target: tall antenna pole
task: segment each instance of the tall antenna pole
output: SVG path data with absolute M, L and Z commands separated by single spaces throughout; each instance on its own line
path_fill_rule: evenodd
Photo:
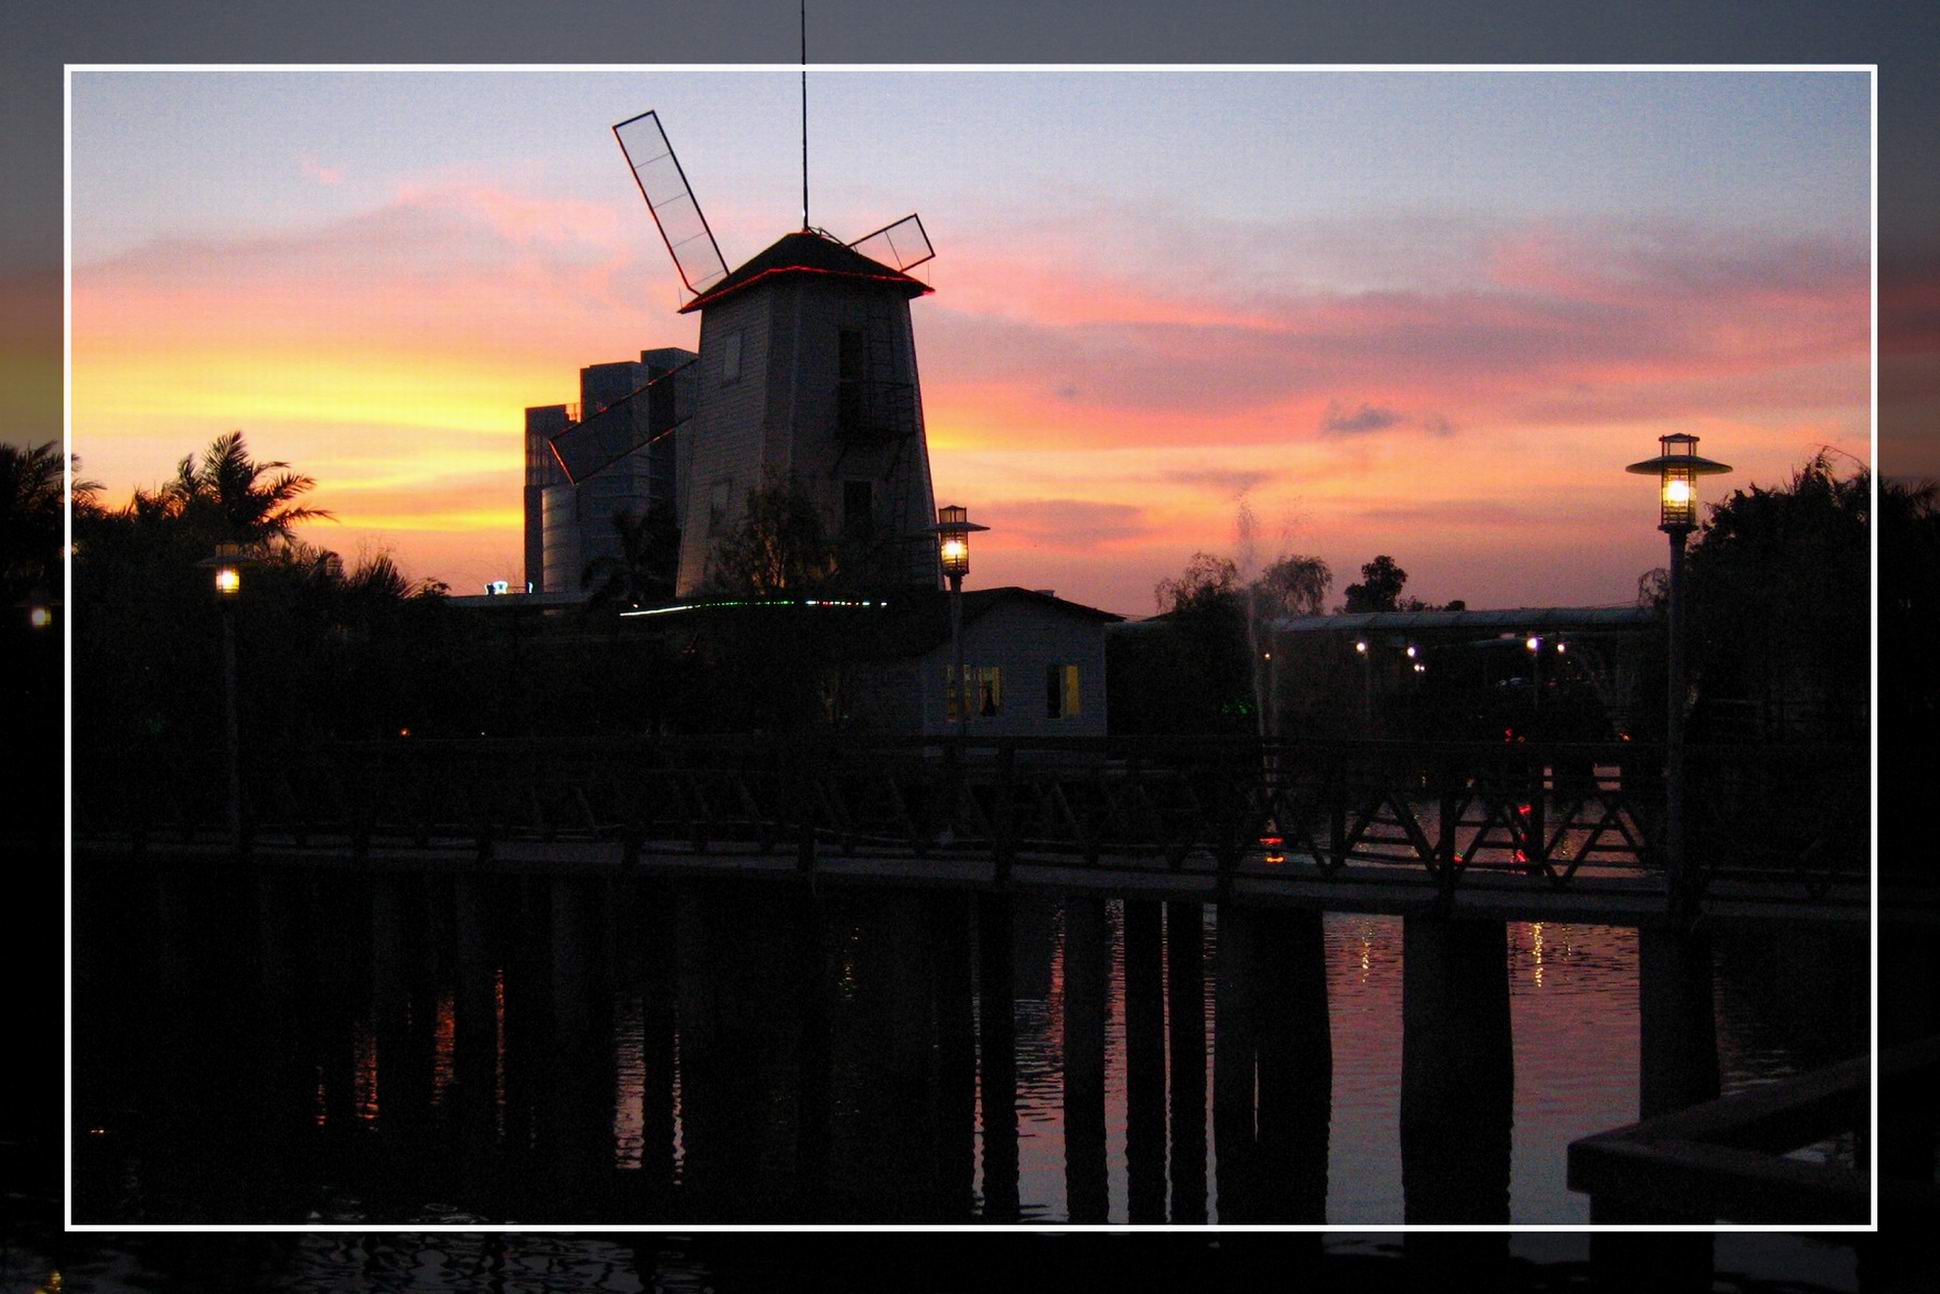
M 800 15 L 801 62 L 802 146 L 803 188 L 802 206 L 804 231 L 809 230 L 807 107 L 806 80 L 807 61 L 806 56 L 806 0 L 800 0 Z

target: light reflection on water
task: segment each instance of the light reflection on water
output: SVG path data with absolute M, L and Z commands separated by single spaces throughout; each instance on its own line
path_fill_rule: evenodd
M 508 1082 L 507 962 L 493 969 L 492 1092 L 484 1146 L 463 1125 L 456 999 L 451 983 L 430 984 L 409 1024 L 424 1036 L 424 1096 L 431 1128 L 405 1130 L 391 1100 L 369 996 L 347 1014 L 344 1065 L 304 1062 L 299 1113 L 318 1143 L 296 1158 L 313 1177 L 285 1184 L 307 1217 L 348 1221 L 491 1220 L 506 1206 L 442 1167 L 453 1143 L 466 1152 L 510 1156 L 514 1082 L 543 1110 L 555 1097 L 543 1068 Z M 1565 1149 L 1571 1140 L 1634 1120 L 1638 1093 L 1637 935 L 1632 929 L 1512 922 L 1505 942 L 1516 1083 L 1508 1187 L 1512 1222 L 1582 1223 L 1588 1202 L 1565 1189 Z M 730 1006 L 755 1016 L 727 1022 L 746 1051 L 730 1102 L 710 1098 L 706 1082 L 722 1078 L 720 1043 L 703 1075 L 684 1073 L 690 1004 L 675 1016 L 671 1072 L 652 1083 L 647 1006 L 634 971 L 614 974 L 611 998 L 600 1012 L 607 1056 L 598 1162 L 618 1175 L 604 1206 L 627 1211 L 582 1220 L 641 1221 L 668 1216 L 627 1184 L 659 1157 L 675 1184 L 689 1182 L 690 1082 L 708 1108 L 708 1146 L 736 1152 L 749 1196 L 795 1172 L 798 1092 L 790 1073 L 800 1060 L 792 965 L 772 950 L 772 931 L 760 928 L 707 954 L 752 965 Z M 1399 1126 L 1403 922 L 1397 918 L 1334 913 L 1322 922 L 1333 1074 L 1328 1123 L 1326 1221 L 1379 1226 L 1404 1216 Z M 886 1065 L 909 1049 L 894 1011 L 911 966 L 906 907 L 849 892 L 825 900 L 823 929 L 829 989 L 830 1198 L 870 1200 L 879 1183 L 929 1126 L 899 1110 Z M 1023 1220 L 1058 1221 L 1068 1218 L 1065 1059 L 1068 911 L 1054 901 L 1020 898 L 1015 903 L 1017 1198 Z M 1783 978 L 1796 959 L 1781 941 L 1755 939 L 1719 948 L 1719 1054 L 1727 1091 L 1771 1081 L 1844 1054 L 1836 1043 L 1814 1050 L 1810 1034 L 1837 1035 L 1838 1001 L 1804 1011 L 1812 986 Z M 1123 905 L 1105 904 L 1103 1202 L 1110 1221 L 1129 1220 Z M 1206 909 L 1202 938 L 1206 1035 L 1205 1216 L 1219 1221 L 1219 1147 L 1214 1125 L 1216 909 Z M 984 1201 L 982 1100 L 972 1110 L 976 1154 L 965 1168 L 973 1208 Z M 148 1175 L 157 1199 L 194 1186 L 164 1181 L 168 1161 L 155 1156 L 114 1170 Z M 327 1112 L 343 1108 L 368 1141 L 340 1144 Z M 644 1106 L 655 1086 L 673 1092 L 660 1135 Z M 140 1082 L 96 1104 L 140 1104 Z M 440 1165 L 413 1199 L 413 1172 L 426 1162 Z M 505 1158 L 503 1172 L 530 1175 L 522 1160 Z M 1850 1155 L 1849 1137 L 1818 1152 Z M 982 1006 L 968 1002 L 973 1031 Z
M 720 1237 L 709 1246 L 698 1237 L 405 1232 L 384 1234 L 75 1237 L 0 1249 L 0 1288 L 84 1294 L 210 1294 L 215 1291 L 279 1291 L 291 1294 L 411 1290 L 426 1294 L 579 1294 L 693 1294 L 790 1289 L 1009 1289 L 1006 1257 L 988 1239 L 921 1237 L 924 1261 L 884 1261 L 894 1237 Z M 1031 1255 L 1032 1287 L 1061 1283 L 1157 1289 L 1154 1272 L 1173 1272 L 1179 1288 L 1260 1285 L 1260 1259 L 1285 1260 L 1291 1237 L 1179 1236 L 1132 1241 L 1114 1237 L 1036 1239 L 1016 1236 L 1003 1243 Z M 1705 1286 L 1722 1294 L 1856 1290 L 1859 1282 L 1852 1249 L 1834 1239 L 1770 1234 L 1718 1236 L 1713 1275 Z M 1435 1272 L 1412 1271 L 1400 1236 L 1338 1233 L 1315 1238 L 1325 1287 L 1386 1288 L 1447 1286 L 1446 1249 Z M 1501 1290 L 1579 1291 L 1587 1287 L 1589 1243 L 1585 1235 L 1525 1233 L 1508 1238 L 1500 1253 L 1515 1264 L 1502 1273 Z M 1467 1237 L 1477 1253 L 1493 1238 Z

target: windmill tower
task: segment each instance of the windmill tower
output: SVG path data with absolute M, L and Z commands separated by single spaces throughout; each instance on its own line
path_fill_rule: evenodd
M 934 537 L 925 533 L 935 514 L 909 303 L 932 290 L 907 272 L 935 255 L 919 218 L 913 214 L 847 245 L 812 228 L 787 234 L 730 273 L 654 112 L 647 112 L 613 128 L 690 298 L 679 312 L 700 314 L 699 357 L 551 438 L 552 447 L 568 477 L 576 483 L 669 436 L 677 438 L 676 522 L 681 532 L 677 593 L 687 596 L 702 584 L 723 538 L 741 524 L 750 490 L 787 479 L 811 501 L 825 529 L 878 587 L 940 584 Z

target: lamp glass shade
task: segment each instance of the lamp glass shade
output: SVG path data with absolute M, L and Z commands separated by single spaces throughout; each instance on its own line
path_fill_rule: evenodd
M 239 593 L 241 582 L 241 575 L 239 566 L 225 564 L 215 567 L 214 586 L 217 593 L 224 597 L 233 597 Z
M 1698 437 L 1681 433 L 1660 436 L 1660 453 L 1657 457 L 1629 465 L 1625 470 L 1632 473 L 1658 476 L 1660 483 L 1660 529 L 1674 534 L 1688 532 L 1696 527 L 1698 476 L 1727 474 L 1731 469 L 1729 465 L 1699 456 L 1696 452 Z
M 1696 525 L 1696 491 L 1694 479 L 1688 468 L 1680 466 L 1665 466 L 1661 478 L 1661 499 L 1660 530 L 1690 530 Z
M 968 573 L 969 566 L 969 536 L 972 530 L 984 528 L 968 522 L 967 510 L 959 506 L 947 506 L 938 508 L 938 523 L 935 529 L 938 539 L 938 551 L 943 572 L 947 576 L 960 577 Z

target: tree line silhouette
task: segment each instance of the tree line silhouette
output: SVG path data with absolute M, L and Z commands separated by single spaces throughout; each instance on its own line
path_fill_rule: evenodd
M 64 562 L 72 572 L 75 750 L 164 760 L 219 747 L 219 615 L 203 562 L 221 542 L 240 544 L 251 558 L 239 618 L 245 743 L 261 753 L 320 739 L 713 729 L 818 722 L 822 645 L 798 636 L 715 634 L 709 643 L 624 630 L 614 612 L 667 595 L 667 527 L 626 518 L 640 533 L 629 557 L 587 571 L 588 607 L 566 618 L 498 616 L 494 625 L 452 606 L 440 582 L 408 576 L 386 553 L 348 560 L 305 539 L 329 514 L 309 502 L 316 481 L 280 461 L 257 461 L 238 431 L 179 461 L 171 478 L 113 508 L 78 468 L 66 489 L 58 445 L 0 445 L 0 574 L 17 636 L 29 636 L 27 607 L 60 599 Z M 1932 483 L 1883 481 L 1876 519 L 1868 470 L 1845 470 L 1821 452 L 1779 484 L 1745 486 L 1714 507 L 1692 545 L 1694 735 L 1853 737 L 1864 733 L 1870 689 L 1871 529 L 1880 524 L 1880 699 L 1890 731 L 1935 719 L 1934 673 L 1913 657 L 1933 634 L 1940 577 L 1940 500 Z M 1154 632 L 1114 636 L 1110 669 L 1115 730 L 1262 732 L 1267 718 L 1352 730 L 1359 682 L 1351 666 L 1285 659 L 1263 692 L 1261 625 L 1270 617 L 1321 614 L 1334 578 L 1320 558 L 1288 553 L 1243 580 L 1235 560 L 1202 553 L 1156 590 L 1163 625 Z M 825 535 L 794 484 L 782 480 L 758 487 L 708 584 L 714 594 L 825 590 L 866 578 L 868 558 L 847 536 Z M 1386 553 L 1365 564 L 1337 610 L 1421 608 L 1404 595 L 1407 573 Z M 720 698 L 719 675 L 791 680 L 795 694 L 768 708 Z M 1649 736 L 1663 686 L 1646 671 L 1639 682 L 1638 735 Z M 62 553 L 62 509 L 72 506 L 74 552 Z M 1304 693 L 1327 693 L 1333 705 L 1297 705 Z M 22 705 L 34 680 L 23 674 L 12 684 Z

